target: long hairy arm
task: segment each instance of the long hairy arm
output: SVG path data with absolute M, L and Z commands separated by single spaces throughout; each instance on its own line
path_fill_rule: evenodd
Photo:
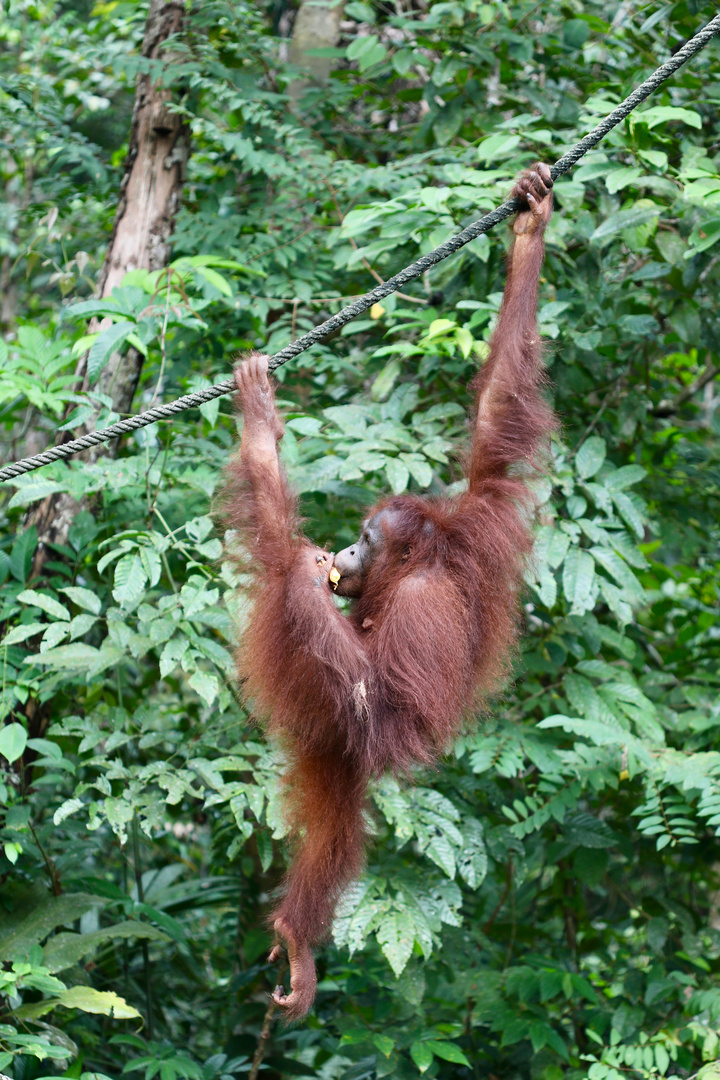
M 252 353 L 235 369 L 235 379 L 238 390 L 234 400 L 235 409 L 243 414 L 243 427 L 240 452 L 231 458 L 226 471 L 226 484 L 222 499 L 223 515 L 228 526 L 237 530 L 240 546 L 236 552 L 231 551 L 243 569 L 247 569 L 247 558 L 270 574 L 278 567 L 286 565 L 293 552 L 301 543 L 297 535 L 300 527 L 295 498 L 289 487 L 278 456 L 278 445 L 285 429 L 275 405 L 273 387 L 268 377 L 268 357 L 259 353 Z
M 544 255 L 543 233 L 552 209 L 552 180 L 547 166 L 539 165 L 520 179 L 512 193 L 528 203 L 528 210 L 519 214 L 514 225 L 515 238 L 508 259 L 508 277 L 497 327 L 492 337 L 489 357 L 474 381 L 473 388 L 477 395 L 477 411 L 469 474 L 470 493 L 479 494 L 489 482 L 506 475 L 509 466 L 520 461 L 535 462 L 541 440 L 554 426 L 553 416 L 542 395 L 544 378 L 541 357 L 541 346 L 536 317 L 539 277 Z
M 360 636 L 334 605 L 328 578 L 333 563 L 330 554 L 310 544 L 302 535 L 295 501 L 277 455 L 284 428 L 275 406 L 273 388 L 268 376 L 268 358 L 254 352 L 236 369 L 237 403 L 244 417 L 240 454 L 232 459 L 228 468 L 229 481 L 224 498 L 227 523 L 237 529 L 241 543 L 236 557 L 241 570 L 252 573 L 254 600 L 238 655 L 240 673 L 261 714 L 270 717 L 271 730 L 302 741 L 307 747 L 326 743 L 338 733 L 325 730 L 318 719 L 326 715 L 351 719 L 354 700 L 369 692 L 369 666 Z

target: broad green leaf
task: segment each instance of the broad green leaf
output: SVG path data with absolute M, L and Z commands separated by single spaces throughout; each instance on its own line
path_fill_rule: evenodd
M 641 481 L 647 474 L 647 470 L 638 465 L 627 465 L 612 471 L 605 476 L 603 480 L 604 486 L 612 492 L 619 491 L 623 491 L 628 488 Z
M 40 944 L 57 927 L 72 924 L 93 908 L 102 906 L 106 901 L 98 897 L 80 893 L 73 894 L 69 893 L 55 897 L 42 890 L 38 890 L 28 901 L 29 913 L 9 929 L 0 931 L 0 960 L 23 959 L 33 946 Z
M 161 654 L 159 664 L 161 677 L 166 678 L 175 668 L 186 653 L 190 644 L 187 638 L 174 638 L 166 642 Z
M 302 435 L 311 436 L 318 435 L 322 427 L 322 422 L 317 418 L 310 416 L 299 416 L 286 421 L 286 428 L 293 430 Z
M 19 593 L 17 599 L 22 603 L 38 607 L 45 611 L 53 618 L 69 621 L 70 617 L 70 613 L 66 607 L 50 596 L 37 590 L 28 589 Z
M 395 1045 L 395 1041 L 388 1036 L 377 1033 L 373 1035 L 373 1042 L 377 1049 L 387 1057 L 393 1052 Z
M 606 455 L 606 445 L 605 440 L 598 436 L 590 436 L 579 449 L 576 455 L 576 467 L 580 477 L 586 479 L 596 474 L 604 462 Z
M 188 680 L 190 686 L 195 690 L 208 706 L 214 702 L 219 692 L 220 687 L 218 680 L 215 676 L 201 670 L 197 670 L 192 674 Z
M 720 239 L 720 218 L 715 217 L 704 221 L 696 225 L 691 232 L 689 239 L 689 248 L 684 254 L 684 259 L 689 259 L 715 245 Z
M 422 1074 L 431 1066 L 433 1059 L 433 1053 L 427 1042 L 416 1041 L 411 1044 L 410 1053 L 413 1061 Z
M 79 356 L 88 350 L 100 336 L 99 332 L 84 335 L 73 343 L 72 354 L 75 357 Z M 68 313 L 71 309 L 67 309 Z
M 634 123 L 645 123 L 651 129 L 663 123 L 674 121 L 684 123 L 696 129 L 702 129 L 702 118 L 698 113 L 690 109 L 672 106 L 653 106 L 643 111 L 634 113 Z
M 358 406 L 348 405 L 346 406 L 333 406 L 323 410 L 324 415 L 341 429 L 343 433 L 354 438 L 363 439 L 367 425 L 367 412 Z
M 407 489 L 410 475 L 407 466 L 397 458 L 389 458 L 385 465 L 385 471 L 393 493 L 397 495 L 402 493 Z
M 72 619 L 69 625 L 71 641 L 85 635 L 93 627 L 97 621 L 97 617 L 86 613 L 78 615 Z
M 114 579 L 113 598 L 123 607 L 132 609 L 143 595 L 147 582 L 147 573 L 140 552 L 136 551 L 122 557 L 116 564 Z
M 477 147 L 476 154 L 478 160 L 491 162 L 498 161 L 508 157 L 520 143 L 520 136 L 499 132 L 482 140 Z
M 435 319 L 430 325 L 427 332 L 427 338 L 429 339 L 446 334 L 450 331 L 455 329 L 457 325 L 454 321 L 447 319 Z
M 12 548 L 9 564 L 10 571 L 14 578 L 22 583 L 26 581 L 30 572 L 33 558 L 38 542 L 38 534 L 36 526 L 32 525 L 20 534 L 15 541 Z
M 635 534 L 640 539 L 644 538 L 645 532 L 645 520 L 630 497 L 623 492 L 613 492 L 612 497 L 619 514 L 622 519 Z
M 90 384 L 94 384 L 97 378 L 110 359 L 112 355 L 120 349 L 128 336 L 136 330 L 136 323 L 124 320 L 113 324 L 101 333 L 90 349 L 87 362 L 87 373 Z
M 595 575 L 595 565 L 592 557 L 587 551 L 573 546 L 566 556 L 563 567 L 563 590 L 574 614 L 581 614 L 593 607 L 593 587 Z
M 370 1041 L 372 1037 L 371 1032 L 366 1028 L 357 1028 L 344 1032 L 340 1040 L 340 1045 L 356 1045 L 361 1043 Z
M 232 289 L 227 280 L 214 270 L 208 267 L 197 266 L 195 270 L 197 274 L 226 297 L 232 297 Z
M 64 593 L 74 603 L 95 615 L 99 615 L 102 606 L 102 602 L 96 593 L 89 589 L 83 587 L 73 586 L 68 586 L 59 588 L 59 591 Z
M 590 241 L 601 240 L 606 240 L 626 229 L 651 222 L 661 214 L 662 208 L 658 205 L 650 207 L 633 207 L 610 214 L 595 230 L 590 237 Z
M 43 499 L 50 495 L 62 490 L 61 485 L 40 472 L 19 478 L 15 482 L 20 485 L 8 504 L 11 509 L 24 507 Z
M 470 1067 L 470 1062 L 458 1046 L 454 1043 L 435 1040 L 428 1040 L 425 1044 L 432 1052 L 436 1056 L 444 1060 L 454 1063 Z
M 43 963 L 51 973 L 61 972 L 77 964 L 80 959 L 94 952 L 103 944 L 112 939 L 126 939 L 133 938 L 160 941 L 170 940 L 167 934 L 151 924 L 134 920 L 128 920 L 109 927 L 85 933 L 73 933 L 63 932 L 52 937 L 43 948 Z
M 559 715 L 546 718 L 538 723 L 538 727 L 542 729 L 548 729 L 560 727 L 567 732 L 586 738 L 596 746 L 615 745 L 623 746 L 632 742 L 637 752 L 642 749 L 640 745 L 629 732 L 620 727 L 583 718 L 571 718 Z
M 3 757 L 11 764 L 21 758 L 24 752 L 27 742 L 27 733 L 24 727 L 17 722 L 13 722 L 0 727 L 0 756 Z
M 425 854 L 450 878 L 454 878 L 456 866 L 455 861 L 455 852 L 446 835 L 440 833 L 433 836 L 425 850 Z
M 567 554 L 570 544 L 570 538 L 568 534 L 557 529 L 553 529 L 547 552 L 547 560 L 548 564 L 551 568 L 556 569 L 561 565 Z
M 643 170 L 637 167 L 621 167 L 608 173 L 605 179 L 607 190 L 612 194 L 632 184 L 636 184 L 643 176 Z
M 488 860 L 481 822 L 474 818 L 467 818 L 463 824 L 462 830 L 464 846 L 457 858 L 458 868 L 460 875 L 471 889 L 479 888 L 486 876 L 488 867 Z
M 625 598 L 629 603 L 640 604 L 644 597 L 644 589 L 632 571 L 616 552 L 610 549 L 595 546 L 590 549 L 591 554 L 599 565 L 608 572 L 625 591 Z
M 44 652 L 54 647 L 66 638 L 70 636 L 70 630 L 71 624 L 67 622 L 56 622 L 47 626 L 40 645 L 40 652 Z
M 34 622 L 19 625 L 10 630 L 0 642 L 0 646 L 4 646 L 14 645 L 22 642 L 33 636 L 43 633 L 48 627 L 48 623 L 38 623 Z
M 391 359 L 376 377 L 371 388 L 371 397 L 373 401 L 383 401 L 388 397 L 401 371 L 401 362 L 397 359 Z
M 99 653 L 95 647 L 81 643 L 72 644 L 51 649 L 46 652 L 26 658 L 25 663 L 50 667 L 60 669 L 90 670 L 98 659 Z
M 56 998 L 56 1003 L 68 1008 L 73 1008 L 88 1013 L 110 1016 L 116 1019 L 140 1019 L 140 1013 L 116 993 L 108 991 L 99 991 L 93 988 L 85 986 L 76 986 L 64 991 Z
M 383 918 L 377 932 L 377 938 L 384 954 L 396 976 L 400 975 L 404 969 L 411 955 L 415 938 L 415 927 L 413 921 L 408 912 L 395 910 Z
M 433 471 L 427 460 L 421 457 L 410 454 L 400 454 L 401 460 L 407 467 L 411 475 L 416 481 L 420 487 L 424 488 L 429 487 L 432 482 L 433 476 Z

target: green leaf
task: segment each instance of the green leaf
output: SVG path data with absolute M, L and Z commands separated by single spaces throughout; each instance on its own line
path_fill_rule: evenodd
M 78 963 L 81 958 L 95 952 L 103 944 L 110 940 L 133 938 L 160 941 L 171 940 L 168 935 L 153 925 L 135 920 L 128 920 L 100 930 L 83 933 L 72 933 L 64 932 L 56 935 L 50 939 L 43 949 L 43 963 L 52 974 L 66 970 Z
M 455 877 L 455 853 L 451 844 L 446 835 L 441 833 L 433 836 L 430 841 L 425 850 L 425 854 L 451 879 Z
M 407 468 L 420 487 L 427 488 L 432 482 L 433 476 L 433 472 L 432 468 L 425 458 L 409 454 L 404 453 L 399 456 Z
M 402 369 L 401 361 L 396 358 L 389 361 L 382 370 L 376 377 L 372 385 L 370 393 L 373 401 L 384 401 L 389 395 Z
M 59 591 L 67 595 L 72 602 L 95 615 L 99 615 L 102 607 L 102 602 L 96 593 L 89 589 L 76 586 L 61 587 Z
M 388 1036 L 380 1034 L 373 1034 L 373 1044 L 388 1058 L 393 1051 L 395 1046 L 395 1041 Z
M 684 123 L 699 130 L 702 130 L 702 118 L 698 113 L 690 109 L 672 106 L 653 106 L 642 112 L 636 112 L 634 122 L 646 124 L 651 130 L 660 124 L 672 121 Z
M 481 822 L 474 818 L 467 818 L 463 824 L 462 833 L 464 842 L 464 846 L 457 860 L 459 873 L 471 889 L 476 889 L 481 885 L 486 876 L 488 868 L 488 859 L 484 841 L 483 828 Z
M 114 579 L 113 598 L 123 607 L 133 609 L 142 596 L 147 584 L 148 577 L 139 550 L 123 556 L 116 564 Z
M 310 416 L 301 416 L 290 419 L 286 421 L 286 428 L 293 430 L 302 435 L 313 436 L 319 434 L 322 427 L 322 422 L 317 418 Z
M 45 631 L 48 627 L 48 623 L 38 623 L 34 622 L 19 625 L 10 630 L 0 642 L 0 646 L 5 645 L 5 646 L 14 645 L 23 642 L 29 638 Z
M 73 356 L 76 357 L 86 352 L 94 343 L 100 335 L 99 331 L 91 334 L 84 335 L 75 341 L 71 351 Z M 66 309 L 69 314 L 70 309 Z
M 505 132 L 499 132 L 482 140 L 477 147 L 476 155 L 478 160 L 490 162 L 502 160 L 510 156 L 520 142 L 520 136 L 509 134 Z
M 603 481 L 604 485 L 612 492 L 618 491 L 622 491 L 641 481 L 647 474 L 647 470 L 638 465 L 628 465 L 614 470 L 606 475 Z
M 7 929 L 0 938 L 0 960 L 12 960 L 25 957 L 33 946 L 39 944 L 57 927 L 74 923 L 87 912 L 106 903 L 101 898 L 81 893 L 67 894 L 57 897 L 49 895 L 43 890 L 39 890 L 30 897 L 24 908 L 30 912 L 17 924 Z
M 7 761 L 11 764 L 21 758 L 25 750 L 27 742 L 27 733 L 24 727 L 15 721 L 0 728 L 0 756 L 4 757 Z
M 633 207 L 610 214 L 607 219 L 598 226 L 590 237 L 590 241 L 606 240 L 626 229 L 647 223 L 658 217 L 663 209 L 658 205 L 650 207 Z
M 70 621 L 70 613 L 66 607 L 53 598 L 46 594 L 38 591 L 28 589 L 19 593 L 17 599 L 22 603 L 35 606 L 47 612 L 52 618 L 66 621 Z
M 468 1059 L 457 1045 L 453 1043 L 433 1040 L 428 1040 L 425 1044 L 432 1052 L 436 1056 L 442 1059 L 453 1063 L 471 1067 Z
M 433 1053 L 427 1042 L 416 1041 L 411 1044 L 410 1051 L 411 1058 L 421 1073 L 423 1073 L 431 1066 L 433 1059 Z
M 605 182 L 608 192 L 613 194 L 632 184 L 636 184 L 639 179 L 643 176 L 643 170 L 637 167 L 621 167 L 608 173 L 605 178 Z
M 131 1019 L 140 1018 L 140 1013 L 115 992 L 101 991 L 85 986 L 75 986 L 65 991 L 58 996 L 55 1003 L 68 1008 L 74 1008 L 87 1013 L 112 1016 L 116 1019 Z
M 10 571 L 15 579 L 22 583 L 26 581 L 31 569 L 33 558 L 38 542 L 38 533 L 36 527 L 32 525 L 18 536 L 13 546 L 10 558 Z
M 190 686 L 195 690 L 208 706 L 212 704 L 216 698 L 220 689 L 218 680 L 215 676 L 198 669 L 192 674 L 188 680 Z
M 40 472 L 17 478 L 14 482 L 20 485 L 8 504 L 11 509 L 25 507 L 50 495 L 62 490 L 62 485 Z
M 606 445 L 605 440 L 597 436 L 591 436 L 583 444 L 578 451 L 575 459 L 577 471 L 581 478 L 586 479 L 596 474 L 601 467 L 606 457 Z
M 375 35 L 357 35 L 346 49 L 346 55 L 349 60 L 357 60 L 360 72 L 364 73 L 373 65 L 381 62 L 387 54 L 387 49 Z
M 643 517 L 630 497 L 621 492 L 613 492 L 612 497 L 615 505 L 621 518 L 635 534 L 640 539 L 644 538 L 645 532 L 645 522 Z
M 50 649 L 45 652 L 26 658 L 25 662 L 31 664 L 51 667 L 59 669 L 75 669 L 85 671 L 93 667 L 98 658 L 98 650 L 94 647 L 81 643 L 73 644 Z
M 397 495 L 401 494 L 407 489 L 410 475 L 407 466 L 397 458 L 389 458 L 385 465 L 385 471 L 393 493 Z
M 573 614 L 581 614 L 593 607 L 593 587 L 595 575 L 595 565 L 592 557 L 587 551 L 573 546 L 566 556 L 563 567 L 563 589 Z
M 415 926 L 408 912 L 395 910 L 383 919 L 377 932 L 377 938 L 384 954 L 396 976 L 400 975 L 404 969 L 411 955 L 415 938 Z
M 367 1028 L 357 1028 L 344 1032 L 340 1040 L 340 1045 L 356 1045 L 361 1043 L 370 1041 L 372 1036 Z
M 101 333 L 89 351 L 87 363 L 87 373 L 89 384 L 94 384 L 97 378 L 113 354 L 119 350 L 129 335 L 135 331 L 136 324 L 125 320 L 113 324 Z
M 455 321 L 447 319 L 435 319 L 430 325 L 427 332 L 427 338 L 431 339 L 435 337 L 442 336 L 455 329 L 458 325 Z
M 195 267 L 195 272 L 226 297 L 232 297 L 232 289 L 228 282 L 216 271 L 207 267 Z
M 720 218 L 712 218 L 695 225 L 689 237 L 689 245 L 688 249 L 684 254 L 684 259 L 689 259 L 715 245 L 720 239 Z

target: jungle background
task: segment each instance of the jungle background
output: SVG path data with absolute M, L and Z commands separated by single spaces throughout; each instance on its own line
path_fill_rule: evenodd
M 240 703 L 230 656 L 244 600 L 224 561 L 213 499 L 237 431 L 228 397 L 2 487 L 0 499 L 0 1071 L 17 1080 L 48 1076 L 219 1080 L 250 1076 L 361 1080 L 383 1076 L 554 1080 L 720 1076 L 720 626 L 720 395 L 720 46 L 713 42 L 557 184 L 539 304 L 552 396 L 561 419 L 550 480 L 536 485 L 541 509 L 513 683 L 435 773 L 419 773 L 413 787 L 386 778 L 372 790 L 374 836 L 366 875 L 344 898 L 329 947 L 320 954 L 318 1002 L 305 1024 L 285 1029 L 270 1013 L 265 911 L 285 865 L 276 755 Z M 520 168 L 557 158 L 716 12 L 713 4 L 526 0 L 355 0 L 334 4 L 208 0 L 195 4 L 76 0 L 5 0 L 0 13 L 0 280 L 0 455 L 4 463 L 229 375 L 235 349 L 275 351 L 505 198 Z M 278 372 L 280 402 L 288 421 L 282 452 L 313 538 L 336 550 L 352 541 L 366 506 L 386 491 L 442 492 L 462 481 L 457 451 L 467 439 L 468 382 L 484 356 L 501 297 L 508 232 L 502 225 Z

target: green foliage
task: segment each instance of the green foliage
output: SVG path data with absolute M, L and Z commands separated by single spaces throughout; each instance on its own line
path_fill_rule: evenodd
M 716 837 L 720 835 L 718 399 L 710 375 L 719 364 L 720 170 L 716 44 L 709 47 L 558 183 L 538 312 L 562 431 L 554 443 L 552 477 L 536 486 L 540 515 L 524 601 L 524 635 L 511 686 L 436 773 L 419 774 L 413 788 L 384 777 L 371 791 L 374 836 L 367 873 L 344 896 L 320 970 L 317 1009 L 302 1028 L 273 1028 L 262 1065 L 266 1075 L 329 1079 L 487 1076 L 521 1080 L 717 1077 L 720 1058 L 720 926 Z M 297 89 L 300 72 L 286 60 L 289 7 L 214 0 L 195 6 L 160 78 L 189 122 L 194 142 L 168 269 L 133 272 L 102 302 L 92 298 L 117 203 L 147 4 L 11 0 L 0 13 L 0 113 L 5 133 L 0 211 L 4 344 L 0 345 L 0 440 L 3 460 L 24 456 L 91 418 L 112 422 L 110 398 L 75 386 L 76 358 L 87 351 L 92 383 L 114 351 L 135 347 L 144 359 L 135 408 L 226 378 L 233 349 L 275 350 L 502 200 L 519 169 L 560 155 L 715 11 L 702 5 L 498 4 L 461 0 L 423 5 L 347 3 L 329 83 Z M 272 985 L 264 911 L 285 865 L 278 750 L 268 747 L 237 698 L 231 650 L 246 613 L 245 580 L 226 565 L 212 502 L 236 427 L 226 398 L 125 439 L 117 457 L 54 464 L 4 487 L 0 504 L 0 1068 L 17 1080 L 51 1076 L 225 1080 L 251 1072 Z M 366 507 L 383 493 L 459 491 L 470 378 L 484 358 L 502 295 L 504 237 L 496 230 L 278 372 L 286 432 L 281 451 L 314 538 L 337 549 L 350 542 Z M 49 497 L 63 500 L 73 524 L 36 573 L 38 530 L 28 517 Z

